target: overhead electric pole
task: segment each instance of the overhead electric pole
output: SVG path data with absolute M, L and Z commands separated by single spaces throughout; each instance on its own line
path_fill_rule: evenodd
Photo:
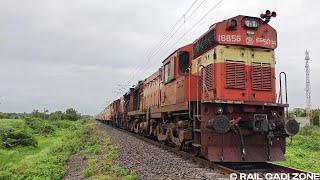
M 309 58 L 309 53 L 306 49 L 305 56 L 305 60 L 306 76 L 306 117 L 308 121 L 309 121 L 311 126 L 313 125 L 312 119 L 311 106 L 311 89 L 310 72 L 310 68 L 309 64 L 310 56 Z

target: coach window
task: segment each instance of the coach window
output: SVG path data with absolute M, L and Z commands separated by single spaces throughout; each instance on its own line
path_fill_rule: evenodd
M 163 76 L 164 83 L 167 83 L 174 79 L 174 60 L 173 55 L 171 58 L 170 56 L 170 60 L 164 65 L 164 78 Z
M 185 51 L 181 51 L 180 53 L 179 51 L 179 67 L 180 73 L 183 75 L 187 75 L 187 73 L 188 75 L 187 70 L 189 66 L 189 53 Z

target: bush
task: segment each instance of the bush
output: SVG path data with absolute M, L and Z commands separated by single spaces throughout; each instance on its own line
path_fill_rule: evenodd
M 55 127 L 51 125 L 47 124 L 44 124 L 42 127 L 41 134 L 46 135 L 53 134 L 55 131 Z
M 74 121 L 79 120 L 81 116 L 75 109 L 71 108 L 70 108 L 66 110 L 65 115 L 65 119 L 71 120 Z
M 83 131 L 82 127 L 77 130 L 73 131 L 67 131 L 62 135 L 60 140 L 54 142 L 54 144 L 50 147 L 34 155 L 29 156 L 24 159 L 14 166 L 6 171 L 15 174 L 11 179 L 31 179 L 29 180 L 38 179 L 61 179 L 65 174 L 65 164 L 71 154 L 75 153 L 80 151 L 83 138 Z M 10 174 L 3 174 L 3 177 L 10 177 Z
M 22 130 L 12 129 L 6 129 L 8 130 L 4 130 L 1 134 L 2 145 L 6 148 L 12 148 L 20 145 L 21 146 L 37 146 L 37 142 L 30 132 L 27 131 L 23 129 Z
M 24 120 L 26 125 L 32 129 L 35 133 L 39 133 L 42 125 L 41 119 L 32 117 L 26 117 Z
M 54 112 L 50 114 L 48 119 L 51 121 L 53 121 L 62 120 L 64 116 L 64 113 L 61 111 L 58 111 Z
M 319 126 L 319 114 L 318 116 L 314 116 L 313 119 L 313 125 L 318 126 Z
M 35 134 L 39 134 L 46 135 L 53 134 L 55 131 L 55 126 L 52 126 L 54 125 L 48 123 L 47 121 L 39 119 L 39 118 L 26 117 L 24 120 L 26 125 L 32 129 Z
M 299 133 L 300 135 L 309 136 L 311 135 L 313 130 L 312 127 L 313 126 L 308 125 L 306 126 L 305 126 L 302 128 L 301 128 Z
M 320 130 L 318 127 L 310 126 L 306 126 L 302 128 L 301 129 L 297 135 L 293 136 L 293 141 L 287 140 L 286 155 L 286 161 L 280 162 L 280 164 L 293 167 L 300 169 L 305 170 L 312 172 L 319 172 L 320 170 L 320 163 L 319 159 L 320 157 Z
M 71 121 L 59 120 L 57 121 L 52 121 L 54 122 L 50 123 L 58 128 L 73 130 L 79 129 L 78 128 L 82 125 L 80 124 L 76 124 L 73 122 Z

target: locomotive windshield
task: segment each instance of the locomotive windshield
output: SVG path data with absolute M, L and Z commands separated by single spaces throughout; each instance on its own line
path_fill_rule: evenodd
M 181 74 L 183 75 L 187 75 L 188 73 L 188 71 L 187 70 L 190 64 L 189 59 L 189 53 L 185 51 L 183 51 L 179 53 L 179 69 Z
M 195 42 L 193 46 L 194 58 L 198 57 L 199 56 L 209 50 L 213 47 L 214 47 L 215 43 L 214 38 L 215 35 L 214 30 L 210 30 L 209 32 Z

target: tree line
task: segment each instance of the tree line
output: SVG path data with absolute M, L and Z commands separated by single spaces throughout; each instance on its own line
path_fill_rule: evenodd
M 90 117 L 87 115 L 83 115 L 73 108 L 69 108 L 64 111 L 57 111 L 49 113 L 49 111 L 47 110 L 42 111 L 42 112 L 37 109 L 34 110 L 30 113 L 10 113 L 0 112 L 0 119 L 21 119 L 27 117 L 33 117 L 42 119 L 47 120 L 69 120 L 76 121 L 81 119 L 82 118 L 86 118 Z

